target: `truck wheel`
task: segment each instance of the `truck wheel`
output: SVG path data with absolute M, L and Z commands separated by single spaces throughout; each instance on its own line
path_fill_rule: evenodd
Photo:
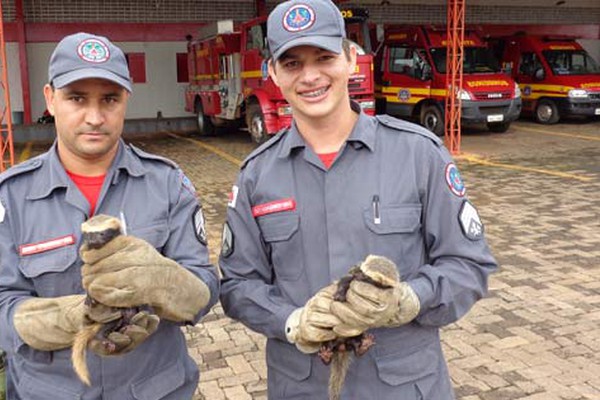
M 253 103 L 248 106 L 247 110 L 246 121 L 248 129 L 252 139 L 255 143 L 260 144 L 266 141 L 268 137 L 268 133 L 266 127 L 263 114 L 259 104 Z
M 438 136 L 444 136 L 444 121 L 442 113 L 438 107 L 434 105 L 426 105 L 421 109 L 420 118 L 420 124 Z
M 215 127 L 211 120 L 209 116 L 208 116 L 203 112 L 203 108 L 200 100 L 197 100 L 195 104 L 195 111 L 197 115 L 197 122 L 198 132 L 200 136 L 207 136 L 215 134 Z
M 537 123 L 546 124 L 554 124 L 559 121 L 560 117 L 557 106 L 552 100 L 547 99 L 543 99 L 538 102 L 536 108 L 535 115 Z
M 496 133 L 504 133 L 508 130 L 510 126 L 510 122 L 501 122 L 497 123 L 488 123 L 487 126 L 489 130 L 490 131 Z

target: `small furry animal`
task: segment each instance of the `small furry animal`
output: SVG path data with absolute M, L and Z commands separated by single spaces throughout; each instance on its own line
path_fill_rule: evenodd
M 87 324 L 76 334 L 72 348 L 72 361 L 73 367 L 80 380 L 89 386 L 91 385 L 88 368 L 86 362 L 86 355 L 89 344 L 92 339 L 99 336 L 102 344 L 105 348 L 108 354 L 116 350 L 114 343 L 107 339 L 108 334 L 114 331 L 124 332 L 131 323 L 131 318 L 141 310 L 137 307 L 133 308 L 118 308 L 121 314 L 121 318 L 105 324 L 97 322 Z M 87 246 L 88 249 L 96 249 L 100 248 L 117 236 L 122 234 L 122 227 L 120 221 L 116 218 L 109 216 L 100 214 L 93 217 L 82 224 L 83 246 Z M 97 302 L 87 295 L 86 304 L 93 307 Z
M 366 353 L 375 343 L 374 336 L 368 333 L 349 338 L 338 338 L 324 343 L 321 347 L 318 354 L 325 365 L 331 365 L 329 384 L 329 394 L 330 400 L 339 400 L 347 372 L 351 362 L 350 355 L 352 351 L 358 357 Z M 359 265 L 353 266 L 346 275 L 339 280 L 336 292 L 333 297 L 335 301 L 345 302 L 347 293 L 350 287 L 351 282 L 355 280 L 366 282 L 380 288 L 391 288 L 398 282 L 399 278 L 396 265 L 386 257 L 370 255 Z

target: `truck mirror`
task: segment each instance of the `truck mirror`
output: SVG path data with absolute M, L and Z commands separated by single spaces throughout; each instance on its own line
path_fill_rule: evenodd
M 261 56 L 263 59 L 267 59 L 270 58 L 270 53 L 268 49 L 266 48 L 262 48 L 260 51 Z
M 534 73 L 534 78 L 537 80 L 544 80 L 545 78 L 545 74 L 544 69 L 540 67 L 541 68 L 537 68 Z
M 424 64 L 422 69 L 421 72 L 420 79 L 424 81 L 432 79 L 432 70 L 430 65 L 426 64 Z

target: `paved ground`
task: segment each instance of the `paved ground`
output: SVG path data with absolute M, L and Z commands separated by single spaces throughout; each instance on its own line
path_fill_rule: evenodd
M 458 400 L 511 400 L 600 399 L 600 122 L 573 122 L 547 127 L 520 120 L 505 134 L 471 132 L 463 135 L 462 154 L 457 160 L 472 199 L 477 206 L 486 225 L 487 238 L 501 266 L 500 272 L 491 278 L 489 296 L 478 303 L 466 317 L 443 330 L 443 342 Z M 200 325 L 187 329 L 190 351 L 202 370 L 197 399 L 266 399 L 266 371 L 263 337 L 224 316 L 218 304 Z M 171 157 L 181 165 L 200 191 L 207 219 L 210 244 L 214 259 L 220 243 L 220 235 L 228 193 L 237 173 L 236 160 L 241 160 L 253 147 L 245 134 L 229 134 L 220 137 L 164 136 L 151 140 L 135 141 L 140 147 Z

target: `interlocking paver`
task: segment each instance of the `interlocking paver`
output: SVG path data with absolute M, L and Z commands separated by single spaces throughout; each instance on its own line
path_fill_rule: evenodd
M 570 179 L 536 172 L 485 166 L 458 158 L 457 162 L 469 190 L 469 196 L 476 205 L 486 226 L 486 236 L 501 266 L 500 271 L 491 277 L 488 296 L 477 304 L 464 318 L 442 330 L 442 341 L 458 400 L 600 400 L 600 143 L 600 122 L 569 122 L 544 128 L 527 121 L 519 121 L 510 134 L 500 135 L 481 133 L 463 136 L 462 150 L 466 153 L 476 153 L 499 164 L 509 164 L 574 174 L 589 180 Z M 197 326 L 184 328 L 191 354 L 202 370 L 196 399 L 267 399 L 265 352 L 265 337 L 224 316 L 222 309 L 218 304 Z M 165 136 L 135 142 L 146 150 L 167 156 L 179 163 L 198 189 L 205 214 L 212 261 L 216 263 L 228 194 L 238 172 L 238 166 L 186 140 Z M 223 136 L 192 138 L 214 146 L 241 160 L 254 148 L 246 134 L 231 134 Z M 520 126 L 591 136 L 596 140 L 571 139 L 518 130 Z

